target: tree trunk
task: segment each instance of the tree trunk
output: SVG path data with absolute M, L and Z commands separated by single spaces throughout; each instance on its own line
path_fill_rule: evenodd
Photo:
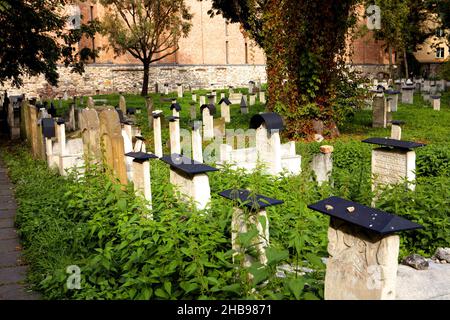
M 393 68 L 393 50 L 391 45 L 390 44 L 388 48 L 389 52 L 389 72 L 390 80 L 391 78 L 393 82 L 394 81 Z
M 409 77 L 409 69 L 406 50 L 404 47 L 403 51 L 404 61 L 405 66 L 406 78 L 407 80 Z
M 145 62 L 144 63 L 144 71 L 143 84 L 141 94 L 141 96 L 145 96 L 144 97 L 148 95 L 149 76 L 149 70 L 150 64 Z

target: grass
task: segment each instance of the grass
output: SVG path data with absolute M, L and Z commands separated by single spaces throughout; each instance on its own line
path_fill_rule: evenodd
M 177 200 L 169 180 L 169 168 L 160 161 L 151 161 L 153 209 L 154 222 L 141 218 L 145 207 L 130 188 L 123 190 L 112 185 L 98 172 L 76 181 L 49 171 L 44 163 L 34 161 L 25 148 L 17 147 L 2 150 L 2 155 L 10 170 L 13 182 L 17 185 L 16 194 L 19 205 L 17 221 L 30 269 L 29 280 L 49 299 L 240 299 L 310 299 L 323 297 L 323 267 L 319 258 L 326 256 L 328 217 L 307 209 L 307 205 L 333 195 L 370 205 L 372 198 L 370 175 L 371 145 L 359 142 L 364 138 L 374 136 L 390 136 L 389 129 L 371 129 L 371 111 L 357 111 L 355 117 L 340 127 L 342 135 L 337 139 L 316 144 L 298 140 L 297 147 L 302 156 L 303 172 L 300 176 L 271 178 L 258 171 L 251 174 L 225 169 L 210 174 L 211 198 L 211 209 L 205 212 L 198 212 Z M 437 246 L 447 246 L 450 242 L 450 173 L 450 125 L 449 93 L 444 93 L 440 112 L 434 111 L 417 96 L 415 105 L 400 104 L 394 119 L 407 121 L 402 133 L 405 139 L 429 143 L 429 147 L 419 149 L 417 153 L 418 177 L 416 192 L 407 191 L 400 185 L 383 193 L 378 208 L 404 216 L 426 226 L 425 230 L 401 234 L 401 257 L 416 252 L 430 256 Z M 261 283 L 269 279 L 267 286 L 254 285 L 257 291 L 253 291 L 231 259 L 230 223 L 233 203 L 219 196 L 218 192 L 232 188 L 244 188 L 285 201 L 282 205 L 268 208 L 273 265 L 267 270 L 253 270 Z M 316 185 L 309 166 L 309 161 L 320 145 L 325 143 L 334 145 L 332 184 Z M 310 267 L 319 271 L 313 275 L 297 276 L 292 275 L 283 280 L 273 276 L 275 263 L 286 263 Z M 141 109 L 142 113 L 135 119 L 151 142 L 151 133 L 146 127 L 147 117 L 143 97 L 126 94 L 127 106 Z M 82 267 L 82 290 L 75 292 L 63 289 L 67 278 L 66 268 L 69 264 Z M 232 123 L 228 128 L 247 128 L 250 117 L 265 109 L 259 104 L 250 108 L 249 115 L 240 115 L 238 104 L 232 107 Z M 183 106 L 181 126 L 188 127 L 190 92 L 178 102 Z M 170 115 L 170 103 L 162 102 L 159 94 L 153 94 L 154 108 L 163 110 L 166 116 Z M 106 99 L 111 106 L 118 105 L 119 95 L 102 95 L 93 98 Z M 310 290 L 303 287 L 305 280 L 310 286 Z M 168 136 L 166 127 L 163 136 Z

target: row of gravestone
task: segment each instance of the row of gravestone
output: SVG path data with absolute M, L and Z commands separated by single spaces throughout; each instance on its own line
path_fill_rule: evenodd
M 399 241 L 394 233 L 405 230 L 419 228 L 419 226 L 393 215 L 336 197 L 331 197 L 308 207 L 312 209 L 331 216 L 329 235 L 329 254 L 325 283 L 325 299 L 395 299 L 395 282 Z M 137 192 L 141 194 L 151 203 L 150 160 L 158 156 L 146 152 L 145 142 L 142 137 L 133 140 L 133 129 L 129 122 L 121 122 L 118 110 L 110 108 L 99 109 L 85 109 L 81 111 L 80 125 L 84 158 L 96 162 L 104 158 L 112 173 L 122 183 L 127 183 L 130 178 L 127 171 L 127 159 L 131 159 L 131 179 Z M 281 201 L 260 195 L 253 195 L 249 190 L 226 190 L 219 195 L 232 200 L 244 202 L 244 206 L 236 204 L 232 220 L 232 246 L 235 251 L 245 253 L 238 240 L 239 233 L 246 232 L 252 225 L 256 225 L 259 232 L 254 241 L 258 260 L 263 264 L 267 263 L 266 249 L 269 244 L 269 219 L 266 208 L 271 205 L 281 204 Z M 67 149 L 68 142 L 65 136 L 65 122 L 60 119 L 53 119 L 42 109 L 38 110 L 35 106 L 23 104 L 26 137 L 31 140 L 33 154 L 37 157 L 47 157 L 50 166 L 60 163 L 59 169 L 65 171 L 68 157 L 73 156 Z M 413 149 L 422 145 L 395 139 L 374 138 L 363 141 L 383 146 L 373 150 L 372 158 L 373 188 L 381 184 L 397 183 L 405 178 L 409 180 L 409 187 L 413 187 L 415 158 Z M 210 196 L 209 179 L 207 173 L 218 169 L 199 162 L 194 162 L 187 157 L 176 153 L 171 149 L 171 154 L 159 158 L 170 166 L 170 182 L 179 189 L 183 200 L 192 201 L 198 209 L 206 209 Z M 251 119 L 250 126 L 256 129 L 256 141 L 260 143 L 256 151 L 269 152 L 270 162 L 279 147 L 279 132 L 282 128 L 282 120 L 277 114 L 258 114 Z M 172 115 L 171 141 L 180 119 Z M 153 130 L 158 131 L 158 111 L 153 113 L 154 122 Z M 255 212 L 251 219 L 244 219 L 243 209 Z M 243 266 L 249 266 L 253 261 L 252 257 L 246 255 Z M 201 112 L 210 115 L 210 109 L 206 107 Z M 378 286 L 372 286 L 369 279 L 376 282 Z M 171 148 L 177 144 L 171 142 Z
M 194 87 L 191 85 L 185 85 L 181 83 L 174 84 L 164 83 L 155 83 L 155 92 L 167 95 L 171 92 L 177 92 L 178 98 L 182 98 L 185 90 L 189 91 L 200 90 L 200 87 Z M 252 80 L 248 82 L 248 90 L 249 94 L 255 94 L 262 91 L 262 85 L 260 81 L 256 82 Z M 209 87 L 210 90 L 214 92 L 220 87 L 214 84 L 211 84 Z M 233 92 L 234 86 L 228 86 L 229 90 Z

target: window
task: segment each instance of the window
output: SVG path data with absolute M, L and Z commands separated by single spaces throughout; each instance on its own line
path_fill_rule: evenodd
M 445 48 L 441 47 L 440 47 L 436 49 L 436 58 L 444 58 L 445 54 Z
M 444 30 L 440 28 L 439 27 L 436 31 L 436 37 L 440 37 L 438 38 L 444 37 Z
M 225 47 L 226 51 L 226 64 L 229 64 L 229 41 L 226 41 L 226 49 Z
M 245 43 L 245 64 L 248 64 L 248 45 L 249 44 Z

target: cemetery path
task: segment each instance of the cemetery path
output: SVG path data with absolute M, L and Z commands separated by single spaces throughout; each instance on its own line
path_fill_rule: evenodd
M 13 186 L 9 179 L 5 166 L 0 161 L 0 300 L 38 300 L 40 295 L 29 290 L 26 285 L 25 280 L 27 266 L 23 263 L 20 244 L 16 229 L 14 227 L 14 223 L 17 205 L 13 192 Z

